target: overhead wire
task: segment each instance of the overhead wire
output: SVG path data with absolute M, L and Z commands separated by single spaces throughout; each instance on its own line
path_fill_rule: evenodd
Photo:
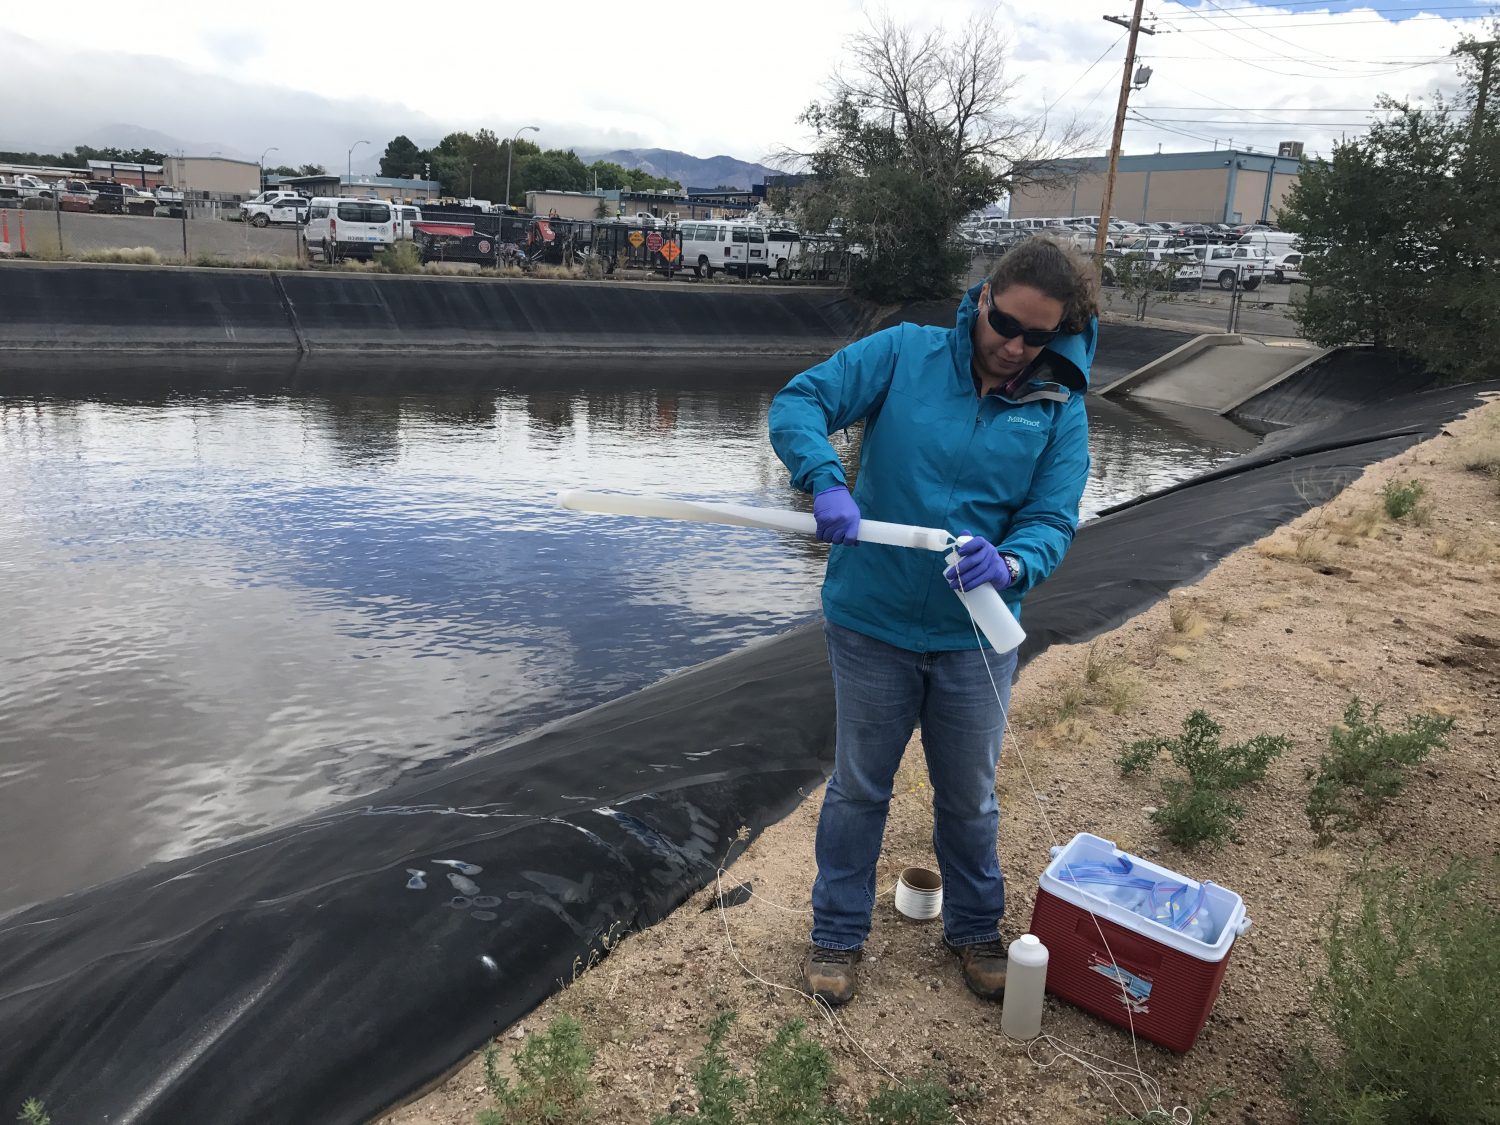
M 1126 32 L 1122 34 L 1112 43 L 1060 94 L 1049 103 L 1043 112 L 1048 112 L 1054 107 L 1100 64 L 1110 52 L 1114 50 L 1125 37 Z
M 1359 64 L 1359 60 L 1350 60 L 1315 50 L 1310 53 L 1293 55 L 1282 52 L 1279 59 L 1298 65 L 1313 67 L 1338 77 L 1348 76 L 1352 74 L 1346 67 L 1350 63 Z M 1265 46 L 1242 35 L 1237 27 L 1215 21 L 1216 17 L 1186 6 L 1185 0 L 1172 0 L 1188 15 L 1208 23 L 1211 28 L 1253 48 L 1265 50 Z M 1235 20 L 1246 29 L 1263 35 L 1268 39 L 1296 48 L 1302 46 L 1253 24 L 1213 0 L 1203 0 L 1221 13 Z M 1320 75 L 1302 75 L 1273 71 L 1299 77 L 1323 77 Z M 1364 76 L 1370 77 L 1384 76 L 1377 70 Z M 1333 66 L 1318 59 L 1326 59 L 1342 65 Z M 1402 67 L 1397 66 L 1390 73 L 1399 73 Z

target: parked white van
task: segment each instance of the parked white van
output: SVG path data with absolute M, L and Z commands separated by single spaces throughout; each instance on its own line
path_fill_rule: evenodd
M 758 274 L 769 276 L 772 269 L 778 268 L 778 261 L 771 257 L 766 227 L 753 223 L 720 220 L 716 221 L 688 221 L 679 225 L 683 265 L 693 269 L 696 276 L 710 277 L 719 270 L 748 277 Z M 786 261 L 788 271 L 793 267 L 787 239 L 777 242 L 777 249 Z
M 1275 257 L 1299 249 L 1299 238 L 1295 233 L 1268 231 L 1259 231 L 1243 234 L 1234 245 L 1242 247 L 1252 247 L 1260 250 L 1265 257 Z
M 305 238 L 309 254 L 318 253 L 329 263 L 345 257 L 370 258 L 377 252 L 390 246 L 398 237 L 398 224 L 391 205 L 376 199 L 349 199 L 334 197 L 317 197 L 310 200 Z

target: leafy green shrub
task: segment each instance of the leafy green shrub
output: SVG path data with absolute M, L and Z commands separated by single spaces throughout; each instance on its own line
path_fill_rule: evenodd
M 1382 491 L 1384 511 L 1390 519 L 1401 519 L 1415 512 L 1426 491 L 1426 485 L 1419 480 L 1413 479 L 1407 482 L 1391 481 L 1387 482 Z
M 946 1085 L 932 1079 L 921 1079 L 900 1087 L 883 1086 L 868 1103 L 865 1113 L 869 1125 L 951 1125 L 956 1119 L 950 1107 L 952 1093 Z
M 1233 790 L 1264 779 L 1270 761 L 1290 749 L 1291 741 L 1284 736 L 1259 735 L 1243 743 L 1222 746 L 1220 742 L 1222 727 L 1201 710 L 1196 710 L 1184 720 L 1182 736 L 1140 740 L 1127 746 L 1116 759 L 1124 776 L 1149 768 L 1163 751 L 1187 774 L 1186 780 L 1171 777 L 1161 782 L 1164 803 L 1151 817 L 1171 842 L 1186 849 L 1206 841 L 1216 846 L 1232 838 L 1235 823 L 1243 816 L 1245 806 L 1228 795 Z
M 422 272 L 423 265 L 420 251 L 412 241 L 398 241 L 375 254 L 375 268 L 380 272 L 395 274 L 412 274 Z
M 25 1125 L 51 1125 L 51 1119 L 40 1100 L 31 1097 L 23 1104 L 17 1120 Z
M 1327 972 L 1314 984 L 1313 1011 L 1336 1045 L 1332 1050 L 1308 1036 L 1298 1047 L 1296 1059 L 1283 1081 L 1303 1125 L 1424 1125 L 1500 1122 L 1500 1016 L 1493 996 L 1493 982 L 1500 978 L 1500 915 L 1484 899 L 1493 896 L 1500 867 L 1490 859 L 1482 886 L 1476 886 L 1476 868 L 1461 861 L 1435 876 L 1422 877 L 1400 869 L 1370 869 L 1355 876 L 1341 892 L 1327 920 Z
M 828 1104 L 828 1086 L 833 1070 L 831 1057 L 817 1041 L 807 1036 L 803 1022 L 794 1019 L 782 1027 L 772 1041 L 757 1056 L 749 1121 L 766 1125 L 842 1125 L 846 1118 L 837 1108 Z
M 484 1051 L 483 1065 L 486 1084 L 498 1108 L 480 1111 L 478 1125 L 533 1125 L 584 1122 L 590 1116 L 585 1102 L 591 1085 L 588 1076 L 595 1052 L 584 1040 L 582 1026 L 568 1015 L 559 1015 L 552 1020 L 546 1032 L 528 1037 L 523 1047 L 512 1056 L 517 1071 L 515 1081 L 499 1074 L 496 1064 L 499 1049 L 491 1042 Z
M 1379 721 L 1381 707 L 1377 704 L 1367 715 L 1358 696 L 1346 708 L 1342 725 L 1330 729 L 1329 752 L 1321 756 L 1318 769 L 1308 771 L 1309 778 L 1315 778 L 1306 803 L 1309 825 L 1321 843 L 1327 843 L 1339 831 L 1352 831 L 1376 815 L 1381 807 L 1404 788 L 1408 769 L 1426 760 L 1433 750 L 1444 746 L 1454 721 L 1430 715 L 1408 716 L 1405 732 L 1387 731 Z

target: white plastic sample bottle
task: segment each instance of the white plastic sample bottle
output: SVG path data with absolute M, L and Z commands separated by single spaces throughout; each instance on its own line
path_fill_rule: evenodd
M 979 628 L 990 642 L 995 652 L 1005 654 L 1018 647 L 1025 639 L 1026 635 L 992 583 L 987 582 L 967 591 L 954 591 L 966 607 Z M 949 566 L 958 566 L 959 558 L 956 547 L 972 537 L 959 536 L 955 548 L 948 553 L 946 560 Z
M 1032 1040 L 1040 1034 L 1045 986 L 1049 955 L 1046 947 L 1035 935 L 1025 934 L 1010 943 L 1001 1022 L 1002 1031 L 1008 1037 L 1020 1040 Z

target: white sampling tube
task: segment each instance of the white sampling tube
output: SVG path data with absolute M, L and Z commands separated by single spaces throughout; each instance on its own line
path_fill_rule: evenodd
M 767 529 L 811 535 L 816 534 L 816 520 L 811 514 L 737 504 L 717 503 L 628 494 L 570 490 L 559 493 L 558 504 L 566 509 L 607 514 L 674 519 Z M 1007 653 L 1019 646 L 1026 636 L 992 584 L 986 583 L 971 591 L 955 592 L 997 653 Z M 946 530 L 860 519 L 858 541 L 947 553 L 948 564 L 957 565 L 957 552 L 949 549 L 955 540 Z
M 735 504 L 700 502 L 649 496 L 571 490 L 559 493 L 558 502 L 562 508 L 601 513 L 675 519 L 769 529 L 814 535 L 817 523 L 811 514 Z M 942 552 L 952 543 L 952 536 L 946 530 L 860 519 L 859 541 Z

